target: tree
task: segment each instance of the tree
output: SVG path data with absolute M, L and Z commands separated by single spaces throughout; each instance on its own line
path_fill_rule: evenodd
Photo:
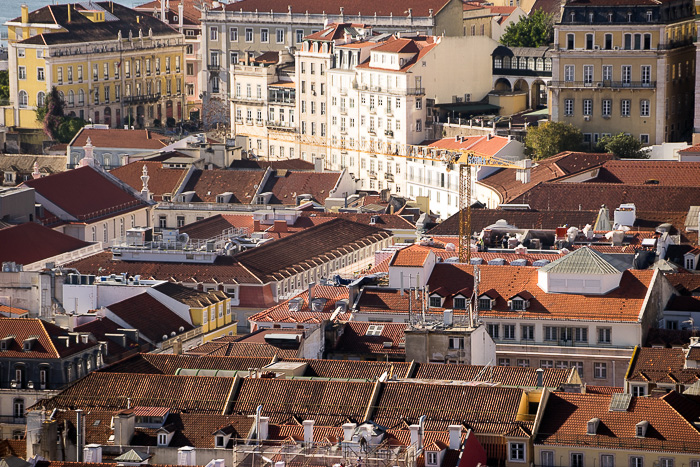
M 64 112 L 64 102 L 57 88 L 54 85 L 45 100 L 44 106 L 37 107 L 36 112 L 37 121 L 42 122 L 43 124 L 44 133 L 49 137 L 53 139 L 57 139 L 57 133 L 60 125 L 65 117 Z
M 78 118 L 65 117 L 59 125 L 56 137 L 57 140 L 62 143 L 69 143 L 81 128 L 87 124 L 85 120 Z
M 597 146 L 597 151 L 612 153 L 616 158 L 635 159 L 646 159 L 650 157 L 650 154 L 646 151 L 642 150 L 642 143 L 630 134 L 619 133 L 613 136 L 606 136 L 601 138 Z
M 0 71 L 0 101 L 9 101 L 9 71 Z
M 547 158 L 564 151 L 576 151 L 580 150 L 583 142 L 583 135 L 581 130 L 570 124 L 557 122 L 547 122 L 535 127 L 530 127 L 525 138 L 525 154 L 535 160 L 539 160 Z
M 553 26 L 554 20 L 552 14 L 546 13 L 543 10 L 539 9 L 526 16 L 521 16 L 518 22 L 510 24 L 506 29 L 500 40 L 503 45 L 510 47 L 538 47 L 550 44 L 553 39 Z

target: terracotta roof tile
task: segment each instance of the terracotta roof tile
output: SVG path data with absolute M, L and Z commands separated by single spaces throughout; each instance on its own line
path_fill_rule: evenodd
M 79 337 L 74 335 L 69 337 L 69 333 L 63 329 L 51 323 L 35 318 L 6 318 L 0 317 L 0 338 L 8 338 L 7 349 L 0 352 L 1 358 L 22 359 L 57 359 L 75 354 L 97 345 L 95 342 L 75 342 Z M 36 337 L 30 350 L 23 350 L 23 341 Z M 58 338 L 68 336 L 67 340 Z
M 303 172 L 287 171 L 283 174 L 279 172 L 271 176 L 261 191 L 264 193 L 271 192 L 272 196 L 269 202 L 272 204 L 297 205 L 297 196 L 306 195 L 311 195 L 311 199 L 320 204 L 324 204 L 326 199 L 331 195 L 331 191 L 335 188 L 339 181 L 341 173 L 337 172 Z
M 75 169 L 24 182 L 25 185 L 35 189 L 37 193 L 79 221 L 88 221 L 145 206 L 145 203 L 117 185 L 92 167 L 86 166 Z M 79 191 L 68 187 L 81 187 Z
M 524 387 L 537 387 L 538 380 L 536 368 L 513 367 L 507 366 L 493 366 L 485 373 L 483 365 L 474 365 L 421 363 L 418 368 L 414 378 L 424 379 L 495 382 L 505 386 Z M 563 384 L 568 382 L 571 371 L 564 369 L 544 369 L 543 382 L 545 387 L 558 388 Z
M 632 397 L 627 411 L 609 411 L 611 395 L 564 393 L 552 393 L 548 400 L 535 444 L 556 445 L 594 445 L 599 449 L 603 448 L 630 449 L 648 451 L 679 452 L 700 452 L 700 433 L 683 415 L 697 414 L 697 409 L 688 406 L 689 401 L 673 391 L 660 398 L 644 397 Z M 600 419 L 596 435 L 587 435 L 587 422 L 594 418 Z M 636 426 L 641 420 L 649 423 L 645 437 L 636 437 Z M 677 408 L 685 409 L 685 414 L 677 412 Z
M 270 359 L 275 358 L 295 358 L 299 356 L 299 349 L 282 347 L 269 344 L 261 343 L 231 342 L 218 342 L 215 340 L 203 344 L 188 351 L 187 355 L 194 355 L 230 357 L 266 357 Z
M 0 229 L 0 262 L 13 262 L 26 265 L 55 256 L 89 246 L 90 244 L 36 223 L 28 222 L 16 226 Z
M 107 306 L 109 310 L 133 328 L 138 329 L 140 333 L 154 343 L 162 341 L 164 336 L 171 337 L 173 333 L 180 334 L 195 328 L 191 324 L 180 317 L 176 313 L 146 292 Z
M 71 147 L 77 148 L 81 148 L 87 144 L 87 139 L 90 138 L 92 145 L 97 148 L 120 148 L 152 150 L 160 149 L 166 146 L 169 141 L 160 135 L 152 133 L 148 130 L 103 129 L 82 129 L 71 143 Z
M 415 224 L 403 217 L 397 214 L 383 214 L 363 213 L 341 212 L 337 213 L 325 212 L 316 212 L 302 211 L 301 216 L 309 217 L 317 219 L 340 217 L 354 222 L 371 225 L 391 230 L 394 229 L 415 229 Z
M 430 249 L 419 246 L 412 246 L 398 251 L 394 254 L 389 266 L 398 267 L 422 267 L 427 260 L 430 254 Z
M 235 215 L 216 215 L 197 222 L 192 223 L 180 229 L 180 232 L 189 234 L 190 239 L 207 239 L 221 235 L 223 231 L 233 228 L 246 229 L 250 233 L 255 231 L 253 217 L 248 213 Z M 332 217 L 310 217 L 302 216 L 297 219 L 293 225 L 288 225 L 285 231 L 279 231 L 274 225 L 264 224 L 261 225 L 261 231 L 265 231 L 265 238 L 279 239 L 330 220 Z
M 258 169 L 263 170 L 269 167 L 274 170 L 312 171 L 314 170 L 314 163 L 300 159 L 291 159 L 271 161 L 244 159 L 239 160 L 235 160 L 231 163 L 230 168 L 235 169 Z M 273 83 L 267 86 L 281 86 L 285 87 L 294 86 L 294 82 L 279 82 L 277 83 Z
M 183 169 L 163 167 L 162 162 L 144 161 L 137 161 L 112 170 L 110 173 L 126 183 L 136 190 L 140 192 L 143 186 L 141 179 L 143 167 L 146 166 L 149 178 L 148 187 L 153 196 L 154 201 L 163 201 L 163 194 L 174 194 L 182 183 L 187 170 Z
M 588 394 L 609 395 L 617 393 L 623 393 L 625 388 L 620 387 L 606 386 L 586 385 L 585 392 Z
M 641 347 L 630 365 L 628 380 L 633 381 L 660 383 L 682 384 L 687 385 L 700 380 L 700 368 L 685 368 L 685 351 L 681 348 L 657 348 Z
M 409 376 L 409 371 L 412 363 L 404 362 L 366 361 L 316 359 L 318 360 L 294 360 L 306 362 L 308 366 L 303 376 L 327 378 L 356 379 L 360 379 L 375 380 L 385 373 L 390 377 L 404 378 Z
M 25 317 L 29 315 L 29 310 L 24 309 L 16 307 L 12 307 L 5 305 L 0 305 L 0 314 L 7 317 Z
M 622 160 L 610 160 L 603 164 L 597 177 L 586 183 L 619 183 L 633 185 L 653 184 L 667 186 L 697 186 L 697 182 L 700 178 L 700 162 L 690 162 L 647 160 L 642 161 Z
M 405 343 L 404 332 L 406 328 L 405 323 L 377 323 L 353 321 L 345 323 L 343 333 L 337 342 L 335 348 L 335 353 L 358 354 L 390 354 L 394 355 L 399 354 L 405 354 L 405 348 L 399 344 Z M 370 325 L 382 326 L 381 335 L 366 335 Z M 388 342 L 392 345 L 388 347 L 384 344 Z
M 249 204 L 253 201 L 257 188 L 263 181 L 264 172 L 253 170 L 226 170 L 222 169 L 204 170 L 197 169 L 192 173 L 182 190 L 184 192 L 193 191 L 196 193 L 191 201 L 196 202 L 216 202 L 218 195 L 229 192 L 233 194 L 229 203 L 245 204 Z
M 682 294 L 687 295 L 696 293 L 700 293 L 700 275 L 691 273 L 676 273 L 672 274 L 665 274 L 665 276 L 677 291 Z

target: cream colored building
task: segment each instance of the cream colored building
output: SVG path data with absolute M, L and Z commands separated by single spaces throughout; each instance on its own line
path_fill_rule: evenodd
M 582 130 L 585 142 L 595 144 L 600 137 L 621 132 L 631 134 L 646 144 L 658 144 L 689 139 L 693 125 L 692 119 L 695 79 L 695 52 L 692 45 L 695 32 L 693 1 L 681 0 L 652 5 L 632 1 L 625 5 L 609 4 L 602 0 L 592 2 L 571 1 L 564 5 L 561 20 L 555 26 L 555 48 L 552 54 L 552 70 L 550 115 L 553 121 L 570 123 Z

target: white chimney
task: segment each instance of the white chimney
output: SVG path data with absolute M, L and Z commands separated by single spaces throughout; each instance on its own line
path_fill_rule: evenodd
M 86 463 L 102 463 L 102 446 L 99 444 L 89 444 L 84 447 L 83 452 L 83 461 Z
M 119 446 L 130 444 L 131 438 L 133 437 L 135 429 L 135 416 L 132 410 L 125 410 L 114 417 L 114 444 Z
M 269 431 L 269 417 L 260 417 L 259 428 L 259 438 L 260 440 L 264 440 L 268 439 Z
M 420 425 L 409 425 L 410 432 L 410 436 L 411 444 L 417 446 L 417 449 L 422 449 L 423 445 L 423 439 L 421 427 Z
M 304 439 L 304 443 L 312 443 L 314 440 L 314 435 L 313 433 L 315 420 L 305 420 L 303 421 Z
M 347 442 L 351 442 L 354 434 L 355 429 L 357 425 L 354 423 L 346 423 L 342 425 L 342 426 L 344 433 L 344 441 Z
M 183 24 L 184 8 L 183 1 L 181 1 L 178 5 L 178 26 L 180 30 L 181 34 L 182 32 Z
M 461 440 L 462 425 L 448 425 L 449 437 L 449 448 L 455 450 L 460 450 Z
M 189 446 L 185 446 L 178 449 L 178 456 L 177 465 L 181 465 L 186 466 L 196 465 L 196 451 L 194 447 Z

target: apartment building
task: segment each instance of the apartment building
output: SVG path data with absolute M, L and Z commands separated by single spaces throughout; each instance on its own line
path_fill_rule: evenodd
M 185 47 L 184 38 L 180 33 L 151 16 L 147 16 L 113 2 L 98 2 L 87 5 L 77 4 L 48 5 L 30 13 L 24 5 L 21 16 L 7 23 L 9 34 L 10 106 L 5 108 L 4 123 L 8 126 L 39 129 L 42 124 L 36 120 L 34 109 L 45 104 L 46 96 L 54 85 L 64 98 L 66 114 L 117 128 L 127 125 L 140 127 L 152 125 L 156 118 L 164 122 L 169 118 L 182 119 L 184 100 L 182 65 Z
M 555 26 L 555 49 L 552 53 L 552 73 L 550 114 L 553 121 L 570 123 L 584 131 L 584 141 L 595 144 L 601 136 L 622 132 L 632 134 L 644 144 L 657 144 L 689 139 L 693 126 L 695 71 L 695 52 L 693 46 L 695 31 L 693 2 L 681 0 L 671 1 L 656 4 L 634 0 L 613 3 L 605 0 L 590 2 L 574 0 L 564 4 L 561 19 Z
M 230 80 L 232 84 L 231 107 L 232 132 L 241 146 L 247 150 L 249 158 L 276 159 L 291 159 L 299 157 L 299 145 L 296 139 L 296 93 L 294 56 L 286 51 L 266 53 L 250 61 L 241 61 L 231 65 Z
M 244 0 L 206 10 L 201 21 L 203 30 L 202 41 L 202 67 L 208 71 L 201 75 L 201 89 L 206 91 L 205 102 L 208 97 L 220 97 L 230 94 L 229 83 L 226 75 L 221 72 L 245 57 L 248 62 L 266 52 L 283 50 L 289 48 L 299 49 L 306 36 L 320 31 L 329 24 L 350 22 L 369 25 L 379 32 L 417 31 L 423 34 L 445 35 L 454 36 L 462 34 L 462 2 L 457 0 L 425 0 L 393 1 L 377 4 L 372 4 L 334 0 L 327 2 L 305 0 L 292 4 L 273 2 L 266 0 Z
M 184 35 L 185 45 L 185 70 L 184 77 L 185 83 L 186 109 L 183 119 L 188 119 L 195 121 L 200 120 L 202 111 L 201 105 L 202 101 L 200 86 L 200 74 L 204 73 L 201 63 L 202 63 L 201 37 L 202 31 L 200 20 L 201 16 L 201 8 L 205 5 L 211 6 L 212 0 L 154 0 L 135 7 L 134 10 L 150 14 L 175 28 Z

